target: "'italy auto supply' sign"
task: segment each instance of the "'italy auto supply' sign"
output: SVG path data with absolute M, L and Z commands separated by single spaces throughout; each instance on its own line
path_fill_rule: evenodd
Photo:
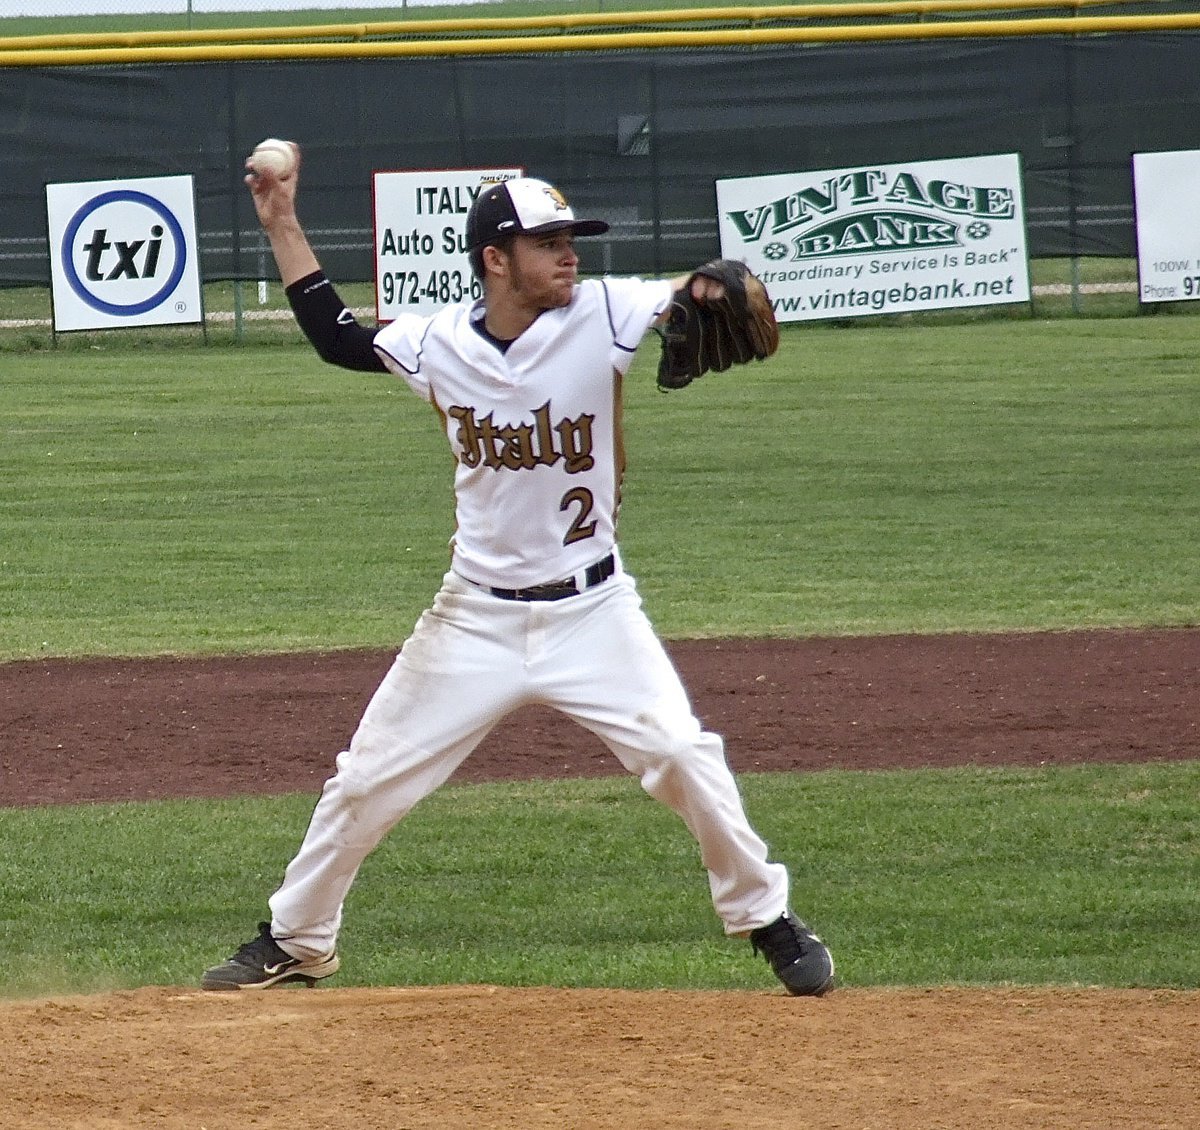
M 1030 295 L 1019 155 L 1011 154 L 722 180 L 716 182 L 722 256 L 745 261 L 768 287 L 780 321 L 812 320 L 1029 301 Z

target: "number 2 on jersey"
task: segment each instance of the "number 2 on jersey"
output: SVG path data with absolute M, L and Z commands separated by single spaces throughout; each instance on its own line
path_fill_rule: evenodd
M 563 539 L 564 546 L 592 537 L 596 533 L 597 522 L 587 520 L 594 506 L 594 499 L 591 491 L 583 487 L 577 487 L 565 492 L 560 505 L 560 511 L 566 512 L 572 507 L 577 505 L 579 509 Z

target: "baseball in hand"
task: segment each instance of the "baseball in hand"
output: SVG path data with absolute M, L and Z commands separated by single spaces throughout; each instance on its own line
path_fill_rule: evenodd
M 250 157 L 250 164 L 256 173 L 269 170 L 277 177 L 283 177 L 293 172 L 297 165 L 296 148 L 291 142 L 275 138 L 267 138 L 257 145 Z

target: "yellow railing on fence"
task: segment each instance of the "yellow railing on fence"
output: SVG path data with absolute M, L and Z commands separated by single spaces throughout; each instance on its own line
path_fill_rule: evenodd
M 826 19 L 850 20 L 864 18 L 1046 10 L 1074 10 L 1112 4 L 1111 0 L 979 0 L 851 0 L 845 3 L 822 3 L 559 14 L 517 17 L 484 17 L 417 19 L 400 21 L 129 32 L 50 34 L 0 38 L 0 50 L 169 46 L 338 39 L 351 40 L 481 32 L 555 31 L 668 24 L 753 23 Z M 1132 0 L 1152 7 L 1159 0 Z
M 978 0 L 921 0 L 908 4 L 893 2 L 698 9 L 572 16 L 413 21 L 394 23 L 315 25 L 305 27 L 229 29 L 197 32 L 152 32 L 86 36 L 31 36 L 0 39 L 0 66 L 69 66 L 226 61 L 412 57 L 719 47 L 888 40 L 1079 35 L 1195 30 L 1200 27 L 1200 13 L 1104 16 L 1054 16 L 895 23 L 783 26 L 809 19 L 881 14 L 904 10 L 905 14 L 1079 8 L 1105 0 L 1062 0 L 1057 4 L 1034 0 L 1007 0 L 1007 4 Z M 597 30 L 581 34 L 566 30 L 581 27 L 643 26 L 657 22 L 728 23 L 778 22 L 780 26 L 620 32 Z M 510 31 L 562 31 L 559 35 L 505 35 L 480 38 L 401 39 L 418 34 L 437 36 L 499 30 Z

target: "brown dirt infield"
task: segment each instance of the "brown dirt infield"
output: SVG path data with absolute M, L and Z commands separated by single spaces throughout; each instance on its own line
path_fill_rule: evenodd
M 793 1000 L 774 988 L 755 993 L 579 991 L 455 986 L 424 989 L 325 989 L 228 996 L 165 988 L 0 1004 L 6 1070 L 0 1082 L 0 1126 L 47 1128 L 580 1128 L 972 1128 L 1003 1127 L 1185 1130 L 1200 1125 L 1200 992 L 1069 990 L 840 991 L 821 1001 Z M 737 771 L 1195 759 L 1200 728 L 1200 630 L 1166 630 L 785 641 L 696 641 L 671 645 L 701 717 L 726 738 Z M 392 656 L 376 651 L 266 658 L 46 661 L 0 664 L 0 806 L 318 789 Z M 549 712 L 531 708 L 506 721 L 467 763 L 457 781 L 620 773 L 599 742 Z

